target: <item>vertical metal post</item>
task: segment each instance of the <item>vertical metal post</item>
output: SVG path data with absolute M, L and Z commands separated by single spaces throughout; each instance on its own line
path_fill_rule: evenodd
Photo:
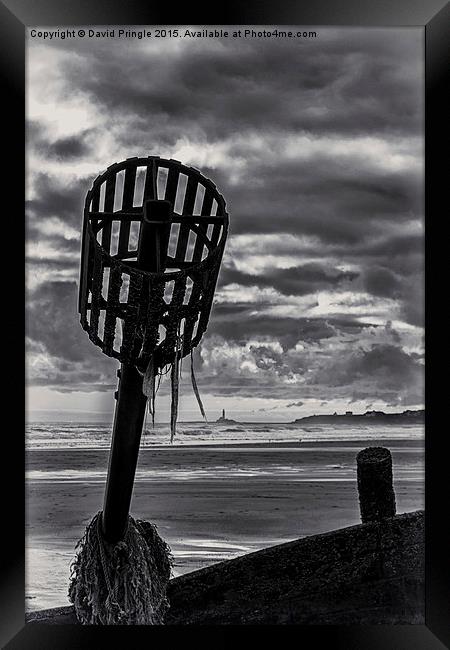
M 115 412 L 102 519 L 103 534 L 108 542 L 115 543 L 122 539 L 126 531 L 138 456 L 147 400 L 142 391 L 142 377 L 133 364 L 124 364 L 121 367 Z M 159 272 L 165 268 L 170 230 L 170 220 L 172 213 L 172 204 L 166 201 L 150 200 L 145 203 L 143 219 L 141 226 L 137 260 L 138 267 L 145 270 Z

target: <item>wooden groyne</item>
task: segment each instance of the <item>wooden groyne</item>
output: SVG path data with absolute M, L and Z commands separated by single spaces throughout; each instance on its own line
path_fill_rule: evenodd
M 170 581 L 168 595 L 171 606 L 165 621 L 166 625 L 252 624 L 422 624 L 424 620 L 424 511 L 395 515 L 395 498 L 392 487 L 392 469 L 390 453 L 384 448 L 371 448 L 357 455 L 358 483 L 361 513 L 364 523 L 323 534 L 311 536 L 268 548 L 186 574 Z M 27 614 L 27 623 L 59 624 L 78 623 L 72 606 Z

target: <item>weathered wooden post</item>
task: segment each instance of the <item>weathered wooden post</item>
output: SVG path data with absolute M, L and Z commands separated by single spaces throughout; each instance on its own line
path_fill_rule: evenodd
M 362 523 L 377 522 L 396 515 L 395 495 L 393 487 L 392 460 L 391 453 L 387 448 L 379 447 L 368 447 L 357 454 L 357 479 L 361 517 Z
M 88 525 L 75 562 L 69 594 L 80 622 L 99 624 L 161 624 L 167 605 L 165 594 L 170 572 L 170 551 L 152 524 L 130 517 L 129 512 L 147 401 L 155 414 L 155 378 L 171 370 L 171 439 L 175 433 L 178 407 L 178 388 L 182 358 L 191 353 L 191 375 L 195 394 L 203 411 L 194 376 L 192 352 L 206 330 L 228 230 L 228 216 L 223 198 L 214 184 L 197 170 L 170 159 L 151 156 L 145 158 L 131 158 L 111 166 L 95 180 L 86 197 L 84 213 L 79 299 L 80 320 L 90 339 L 103 353 L 120 361 L 119 383 L 103 508 Z

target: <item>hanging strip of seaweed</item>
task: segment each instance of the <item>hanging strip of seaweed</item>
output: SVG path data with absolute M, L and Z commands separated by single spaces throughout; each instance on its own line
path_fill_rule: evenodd
M 171 374 L 171 443 L 176 432 L 176 425 L 178 413 L 179 386 L 180 376 L 180 362 L 182 351 L 182 337 L 178 328 L 174 361 L 172 365 Z
M 197 382 L 195 377 L 194 368 L 193 353 L 192 348 L 190 353 L 191 359 L 191 379 L 193 390 L 197 400 L 201 414 L 207 423 L 207 419 L 205 413 L 205 412 L 201 398 L 199 392 Z
M 155 374 L 153 378 L 152 389 L 152 413 L 151 411 L 152 419 L 152 428 L 154 429 L 155 424 L 155 420 L 156 400 L 156 389 Z
M 154 428 L 155 410 L 155 372 L 154 355 L 151 355 L 143 379 L 142 389 L 143 393 L 148 399 L 148 410 L 152 417 L 152 423 Z

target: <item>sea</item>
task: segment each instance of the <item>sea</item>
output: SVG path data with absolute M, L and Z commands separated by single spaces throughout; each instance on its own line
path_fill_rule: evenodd
M 393 439 L 400 440 L 424 440 L 424 426 L 420 424 L 371 424 L 364 425 L 340 424 L 336 425 L 326 424 L 279 423 L 241 422 L 234 424 L 209 423 L 201 422 L 178 423 L 174 444 L 170 442 L 170 427 L 166 424 L 156 423 L 154 427 L 147 425 L 144 429 L 141 442 L 143 447 L 160 446 L 224 445 L 274 443 L 306 443 L 340 441 L 380 441 Z M 107 422 L 69 422 L 64 421 L 52 423 L 29 422 L 26 427 L 26 448 L 30 450 L 34 449 L 95 448 L 109 448 L 111 441 L 111 424 Z

